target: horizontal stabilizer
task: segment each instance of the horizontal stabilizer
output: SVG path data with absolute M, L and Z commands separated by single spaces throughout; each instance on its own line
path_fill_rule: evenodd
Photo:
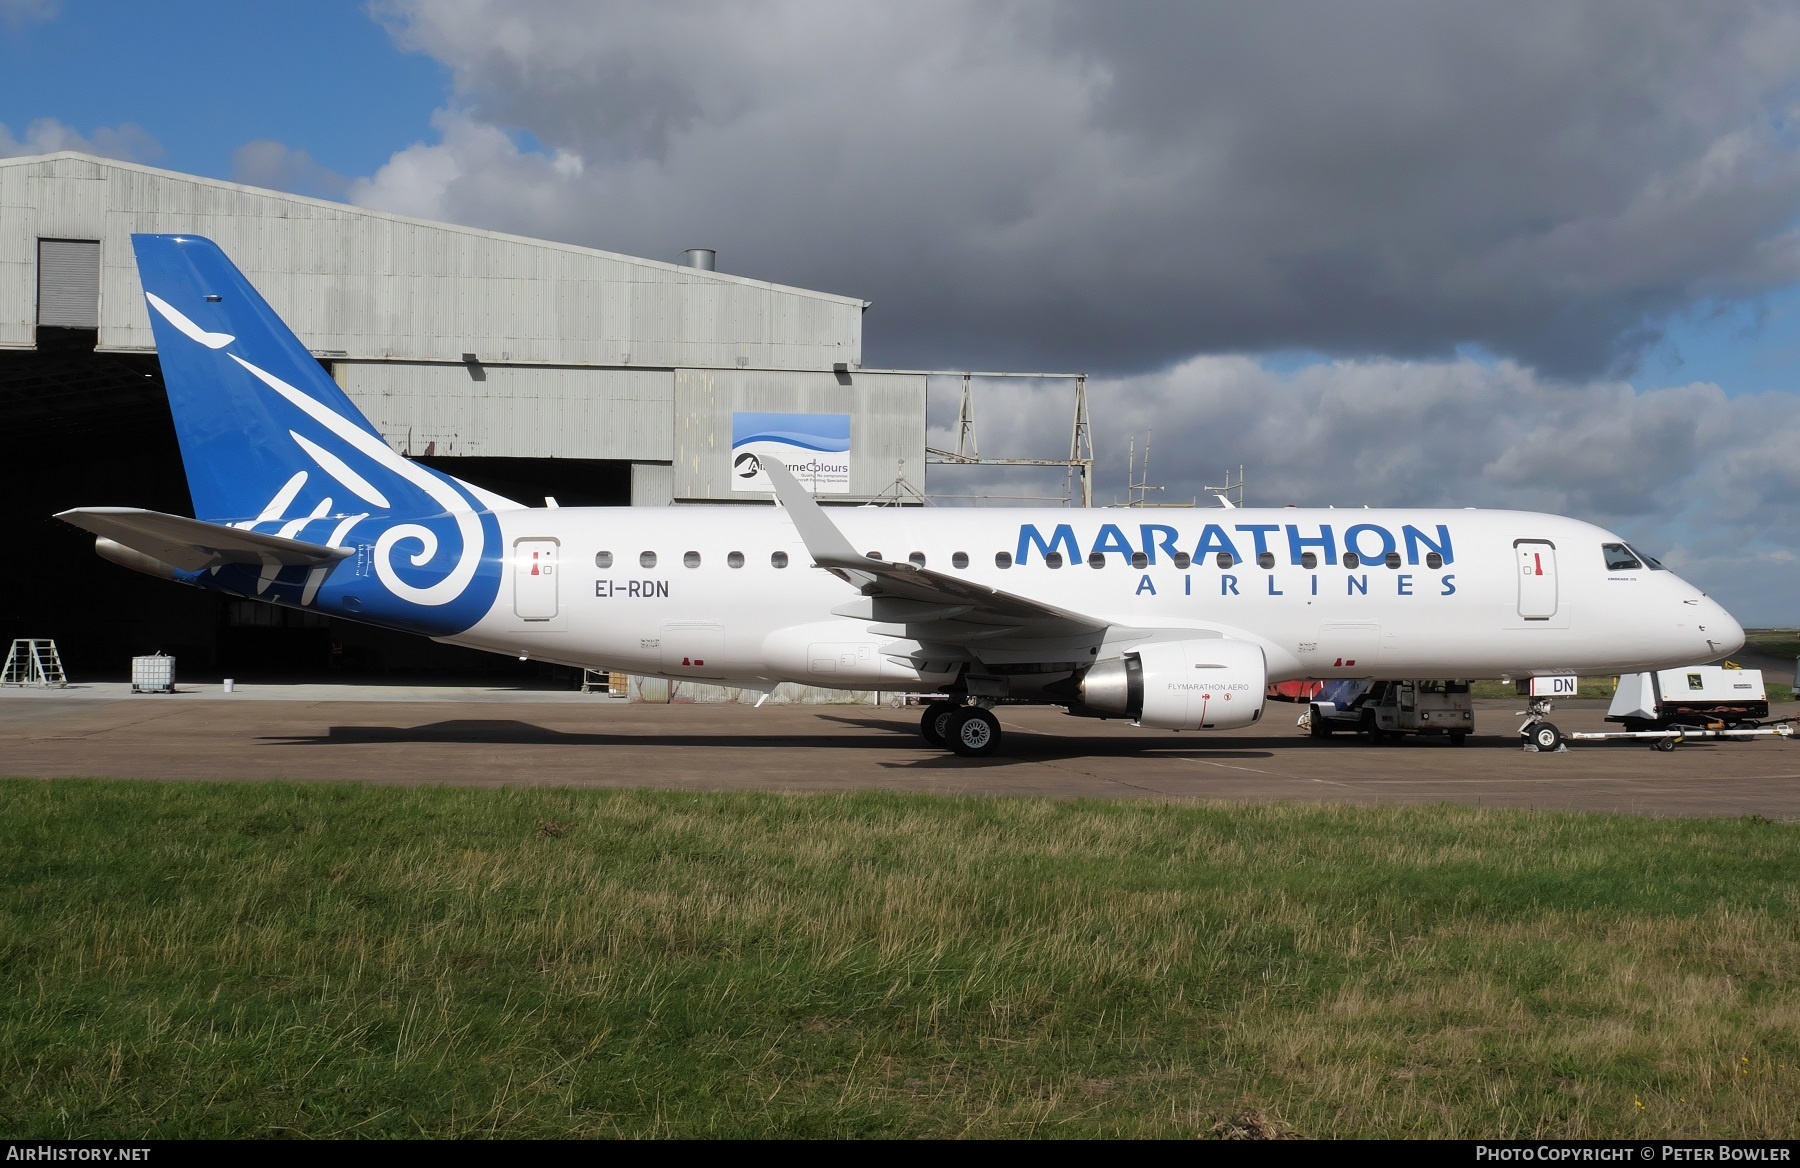
M 79 508 L 60 513 L 55 517 L 159 561 L 187 571 L 197 571 L 227 564 L 267 565 L 272 562 L 285 566 L 330 564 L 353 555 L 352 549 L 329 547 L 163 513 L 134 508 Z

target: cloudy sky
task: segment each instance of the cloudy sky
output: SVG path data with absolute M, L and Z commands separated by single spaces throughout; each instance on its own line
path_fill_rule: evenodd
M 72 147 L 388 209 L 660 257 L 711 245 L 727 271 L 869 298 L 864 361 L 873 366 L 1090 371 L 1101 499 L 1124 494 L 1126 442 L 1155 426 L 1153 479 L 1183 500 L 1239 462 L 1249 467 L 1251 503 L 1510 505 L 1578 514 L 1636 537 L 1755 624 L 1800 624 L 1794 570 L 1800 530 L 1800 10 L 1789 4 L 1610 2 L 1021 3 L 665 2 L 522 0 L 128 7 L 62 0 L 0 0 L 0 154 Z M 1067 448 L 1065 397 L 996 383 L 977 400 L 984 452 L 1029 454 Z M 937 471 L 933 490 L 1005 489 L 983 471 Z M 1060 489 L 1055 478 L 1011 481 L 1017 492 Z M 947 382 L 933 421 L 947 426 L 955 405 Z

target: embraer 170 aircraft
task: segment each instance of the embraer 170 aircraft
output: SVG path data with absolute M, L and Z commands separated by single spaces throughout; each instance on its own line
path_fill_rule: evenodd
M 964 755 L 992 754 L 1002 734 L 990 707 L 1003 698 L 1059 705 L 1071 713 L 1172 730 L 1231 729 L 1259 721 L 1268 683 L 1298 678 L 1463 678 L 1642 671 L 1716 658 L 1742 645 L 1742 628 L 1723 608 L 1612 533 L 1572 518 L 1511 511 L 1240 509 L 1190 513 L 1050 510 L 822 509 L 782 464 L 763 460 L 780 504 L 661 508 L 527 508 L 395 453 L 213 242 L 190 235 L 134 235 L 133 241 L 197 519 L 126 508 L 77 508 L 60 517 L 95 534 L 102 557 L 180 583 L 425 635 L 452 644 L 579 666 L 769 690 L 782 681 L 832 687 L 944 692 L 952 697 L 925 710 L 924 737 Z

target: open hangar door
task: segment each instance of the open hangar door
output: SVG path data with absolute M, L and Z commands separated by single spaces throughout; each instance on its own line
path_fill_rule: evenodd
M 573 670 L 443 645 L 424 638 L 200 592 L 124 569 L 95 555 L 92 536 L 52 517 L 70 507 L 120 504 L 191 516 L 191 504 L 156 356 L 96 352 L 94 329 L 40 326 L 35 350 L 0 350 L 0 434 L 5 434 L 5 504 L 0 506 L 0 546 L 7 548 L 8 570 L 0 573 L 0 638 L 54 637 L 73 680 L 126 680 L 132 656 L 162 651 L 178 657 L 178 681 L 229 676 L 250 679 L 453 678 L 572 682 Z M 627 505 L 630 501 L 630 464 L 605 460 L 429 457 L 430 465 L 532 506 L 552 496 L 562 505 Z

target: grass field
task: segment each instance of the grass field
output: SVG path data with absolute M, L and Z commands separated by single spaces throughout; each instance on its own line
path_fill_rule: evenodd
M 1788 659 L 1800 656 L 1800 629 L 1782 628 L 1746 630 L 1746 649 Z
M 1800 826 L 1763 820 L 1662 820 L 1435 807 L 1358 809 L 894 796 L 6 781 L 0 784 L 0 1126 L 7 1136 L 480 1135 L 1206 1135 L 1245 1115 L 1310 1136 L 1789 1136 L 1800 1127 L 1800 886 L 1793 871 Z

